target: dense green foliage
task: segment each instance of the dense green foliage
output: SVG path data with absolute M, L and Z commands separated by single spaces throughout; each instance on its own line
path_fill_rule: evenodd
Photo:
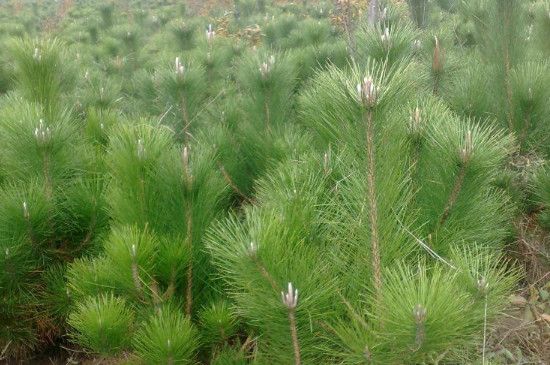
M 550 170 L 543 164 L 550 156 L 549 4 L 546 0 L 379 1 L 370 22 L 365 2 L 235 0 L 224 14 L 217 6 L 203 12 L 192 2 L 154 1 L 67 1 L 0 4 L 0 71 L 0 361 L 26 358 L 55 344 L 113 358 L 123 353 L 137 364 L 448 364 L 485 363 L 486 333 L 503 311 L 522 271 L 504 253 L 515 233 L 512 221 L 523 214 L 535 214 L 542 228 L 550 228 Z M 535 169 L 508 168 L 520 159 L 536 160 Z

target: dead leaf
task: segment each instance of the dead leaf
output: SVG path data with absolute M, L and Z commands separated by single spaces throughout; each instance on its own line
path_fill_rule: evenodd
M 511 295 L 509 298 L 511 306 L 512 305 L 518 307 L 523 307 L 527 304 L 527 300 L 523 297 L 518 295 Z

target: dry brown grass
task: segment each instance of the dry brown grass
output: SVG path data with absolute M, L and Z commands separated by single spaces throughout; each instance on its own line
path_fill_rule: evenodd
M 497 364 L 550 364 L 550 244 L 550 236 L 536 222 L 536 213 L 519 220 L 516 225 L 517 233 L 517 239 L 510 249 L 509 254 L 524 270 L 525 276 L 516 293 L 510 297 L 510 304 L 504 315 L 500 318 L 487 340 L 488 356 Z

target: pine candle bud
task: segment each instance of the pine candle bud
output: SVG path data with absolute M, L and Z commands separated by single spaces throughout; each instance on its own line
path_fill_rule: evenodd
M 372 107 L 376 104 L 377 100 L 377 95 L 378 89 L 374 85 L 372 77 L 365 77 L 362 83 L 357 84 L 357 94 L 358 98 L 363 104 L 366 108 Z
M 366 345 L 364 351 L 364 356 L 366 360 L 370 360 L 372 356 L 372 353 L 371 353 L 369 348 L 368 345 Z
M 416 52 L 420 52 L 422 48 L 421 40 L 417 39 L 413 42 L 414 51 L 415 50 Z
M 138 139 L 137 144 L 138 144 L 137 149 L 137 156 L 139 160 L 142 160 L 144 155 L 144 150 L 145 152 L 144 145 L 142 139 Z
M 461 162 L 465 164 L 469 162 L 471 158 L 473 152 L 472 141 L 472 134 L 470 130 L 468 130 L 466 135 L 465 144 L 465 148 L 460 151 L 460 156 Z
M 488 291 L 488 282 L 482 276 L 482 278 L 478 280 L 478 289 L 481 294 L 485 296 L 487 295 Z
M 35 128 L 34 135 L 38 142 L 43 144 L 47 143 L 50 139 L 50 131 L 49 127 L 45 126 L 44 120 L 40 119 L 38 128 Z
M 35 48 L 33 57 L 36 62 L 37 60 L 37 62 L 41 60 L 41 56 L 40 53 L 39 48 Z
M 275 59 L 273 55 L 272 55 L 267 62 L 263 62 L 259 70 L 264 80 L 266 80 L 268 77 L 270 73 L 275 62 Z
M 383 22 L 387 19 L 388 11 L 387 12 L 387 7 L 384 7 L 380 14 L 380 21 Z
M 134 244 L 132 244 L 131 249 L 131 253 L 133 258 L 135 259 L 137 254 L 137 252 L 136 245 Z
M 27 219 L 30 217 L 30 213 L 29 213 L 26 201 L 24 201 L 23 204 L 23 208 L 24 218 Z
M 265 62 L 264 61 L 259 69 L 261 73 L 263 78 L 266 79 L 269 73 L 270 69 L 269 70 L 269 65 Z
M 387 50 L 388 49 L 391 47 L 391 39 L 389 29 L 390 28 L 386 27 L 382 36 L 381 37 L 382 42 Z
M 258 250 L 258 246 L 253 242 L 250 242 L 249 246 L 248 247 L 248 251 L 247 255 L 251 258 L 257 257 L 256 256 Z
M 413 314 L 415 321 L 416 324 L 421 324 L 424 322 L 427 311 L 425 308 L 424 309 L 420 303 L 419 303 L 416 308 L 413 309 Z
M 213 41 L 215 37 L 215 32 L 212 27 L 212 24 L 209 24 L 207 29 L 206 32 L 206 37 L 208 41 Z
M 189 152 L 188 147 L 184 147 L 183 153 L 183 157 L 184 167 L 187 172 L 189 168 Z
M 16 279 L 15 276 L 13 267 L 10 260 L 10 251 L 9 247 L 5 249 L 5 262 L 7 271 L 10 276 L 11 279 L 14 280 Z M 6 298 L 4 298 L 4 301 L 6 301 Z
M 420 126 L 422 118 L 421 119 L 420 108 L 416 107 L 413 115 L 410 116 L 410 122 L 409 120 L 410 128 L 411 132 L 415 138 L 417 138 L 419 134 Z
M 176 75 L 181 76 L 183 76 L 185 71 L 185 69 L 181 62 L 180 61 L 179 57 L 176 57 L 175 60 L 175 69 Z
M 288 283 L 288 291 L 285 295 L 285 293 L 281 291 L 281 296 L 283 303 L 289 310 L 293 310 L 296 308 L 298 300 L 298 289 L 293 289 L 292 283 Z
M 414 308 L 412 313 L 415 321 L 416 329 L 416 335 L 415 344 L 417 349 L 421 347 L 423 340 L 424 342 L 425 334 L 424 323 L 427 312 L 426 308 L 423 308 L 421 304 L 419 303 L 416 308 Z
M 435 45 L 433 58 L 432 65 L 432 71 L 437 74 L 441 72 L 443 68 L 443 61 L 441 53 L 440 45 L 437 36 L 434 36 L 435 41 Z

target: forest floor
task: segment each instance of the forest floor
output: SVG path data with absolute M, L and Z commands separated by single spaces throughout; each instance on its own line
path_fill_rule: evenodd
M 550 364 L 550 250 L 550 235 L 539 227 L 536 223 L 536 216 L 522 218 L 516 225 L 518 234 L 517 241 L 510 245 L 508 253 L 515 264 L 523 267 L 525 275 L 516 292 L 510 296 L 510 302 L 509 306 L 492 331 L 488 334 L 486 344 L 486 359 L 492 359 L 498 364 Z

